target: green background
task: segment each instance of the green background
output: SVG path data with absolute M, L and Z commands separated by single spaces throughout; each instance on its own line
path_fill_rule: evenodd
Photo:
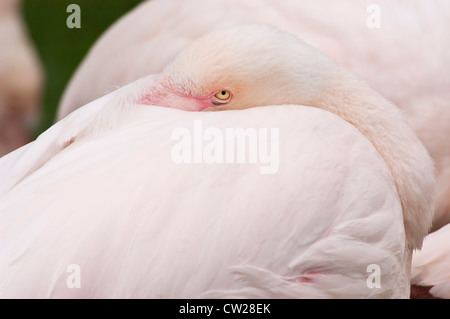
M 46 72 L 46 85 L 43 100 L 42 117 L 36 136 L 52 125 L 58 104 L 64 89 L 74 71 L 97 38 L 115 21 L 138 4 L 142 0 L 68 0 L 24 0 L 23 5 L 23 14 L 28 27 L 28 31 L 37 49 Z M 81 28 L 69 29 L 65 23 L 71 12 L 67 12 L 68 5 L 73 3 L 80 5 L 81 13 Z

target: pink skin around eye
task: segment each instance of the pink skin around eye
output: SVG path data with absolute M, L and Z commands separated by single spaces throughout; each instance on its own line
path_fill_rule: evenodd
M 155 83 L 149 90 L 149 92 L 138 102 L 146 105 L 154 105 L 166 107 L 175 108 L 188 111 L 202 111 L 207 108 L 214 106 L 212 98 L 212 94 L 204 97 L 195 97 L 183 95 L 173 91 L 158 83 Z

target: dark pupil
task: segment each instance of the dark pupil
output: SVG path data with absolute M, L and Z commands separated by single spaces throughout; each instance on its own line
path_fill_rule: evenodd
M 221 93 L 222 95 L 226 95 L 226 91 L 222 91 Z

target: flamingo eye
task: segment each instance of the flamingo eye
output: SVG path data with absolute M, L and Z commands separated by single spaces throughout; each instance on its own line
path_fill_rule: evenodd
M 215 94 L 215 96 L 216 98 L 222 101 L 228 100 L 230 98 L 231 94 L 229 91 L 225 90 L 222 90 Z

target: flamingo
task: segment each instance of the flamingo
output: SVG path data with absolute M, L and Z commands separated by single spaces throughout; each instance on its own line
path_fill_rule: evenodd
M 432 160 L 398 108 L 344 68 L 294 35 L 266 25 L 241 25 L 214 31 L 200 38 L 182 51 L 160 74 L 149 75 L 80 108 L 55 124 L 35 141 L 0 159 L 0 241 L 3 248 L 0 257 L 0 297 L 121 297 L 184 298 L 199 297 L 408 298 L 411 252 L 420 246 L 431 224 L 434 185 Z M 174 131 L 190 132 L 197 121 L 216 132 L 203 135 L 206 143 L 232 127 L 279 128 L 279 147 L 272 143 L 269 148 L 279 150 L 278 169 L 272 174 L 262 174 L 256 163 L 203 163 L 174 161 Z M 80 287 L 68 288 L 67 275 L 75 264 L 81 271 Z M 370 281 L 371 269 L 378 269 L 379 283 Z
M 6 0 L 0 2 L 0 39 L 2 46 L 0 53 L 0 157 L 29 142 L 39 118 L 40 101 L 43 87 L 43 69 L 34 47 L 29 38 L 20 12 L 22 2 L 15 0 Z
M 411 283 L 417 287 L 425 287 L 429 290 L 429 294 L 436 298 L 441 298 L 450 299 L 450 252 L 448 246 L 445 244 L 449 242 L 450 225 L 446 225 L 438 230 L 426 236 L 423 247 L 420 251 L 415 251 L 413 255 L 411 274 Z
M 450 39 L 450 5 L 448 1 L 376 1 L 380 23 L 379 27 L 371 27 L 368 21 L 375 12 L 371 9 L 374 3 L 370 0 L 337 2 L 332 0 L 310 1 L 229 0 L 223 1 L 192 0 L 184 2 L 165 0 L 152 0 L 143 3 L 116 23 L 98 40 L 75 73 L 64 93 L 58 109 L 57 119 L 61 119 L 75 109 L 117 87 L 138 79 L 147 74 L 159 73 L 185 47 L 199 37 L 217 28 L 245 23 L 260 23 L 269 24 L 296 35 L 338 61 L 368 83 L 373 88 L 392 101 L 407 113 L 409 122 L 434 159 L 436 169 L 437 191 L 433 221 L 433 231 L 450 222 L 450 145 L 446 139 L 450 134 L 450 89 L 450 76 L 441 70 L 450 69 L 450 51 L 446 39 Z

